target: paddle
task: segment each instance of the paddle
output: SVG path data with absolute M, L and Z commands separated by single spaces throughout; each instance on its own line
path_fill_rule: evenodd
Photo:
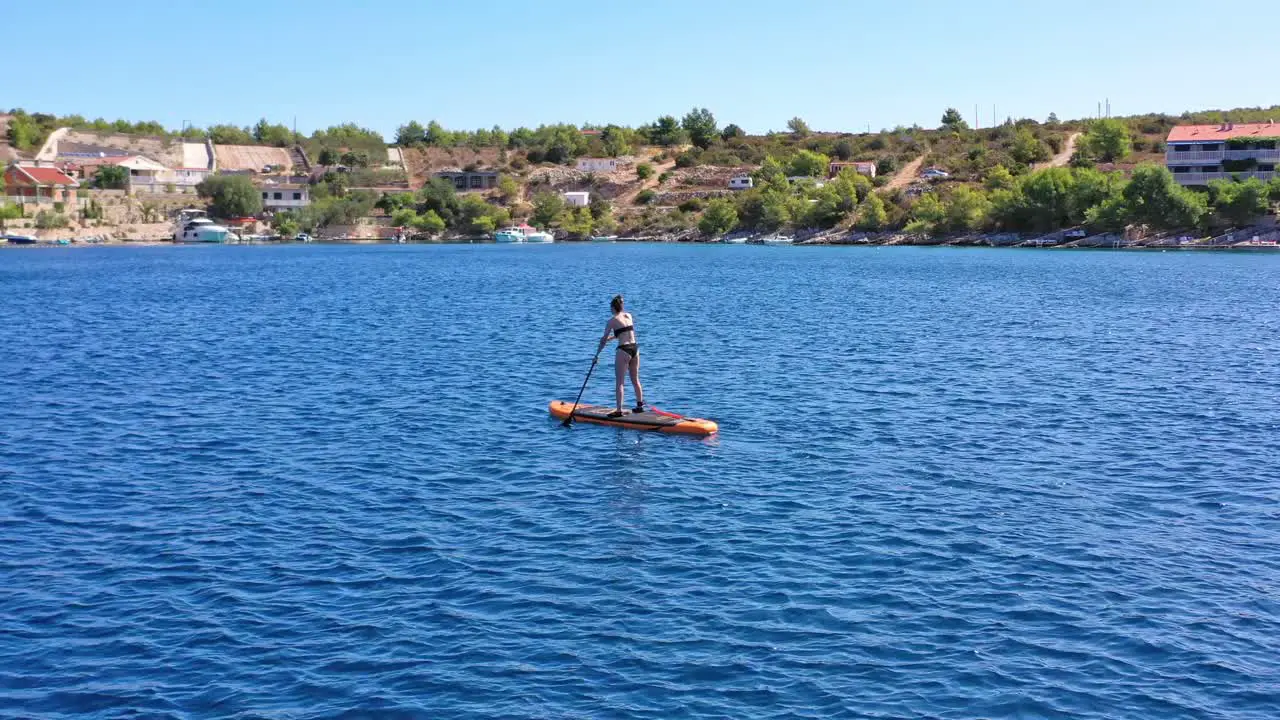
M 593 358 L 592 362 L 583 384 L 573 405 L 569 414 L 562 423 L 565 428 L 570 427 L 573 419 L 574 413 L 592 373 L 598 362 L 598 357 L 603 347 L 597 349 L 597 351 Z

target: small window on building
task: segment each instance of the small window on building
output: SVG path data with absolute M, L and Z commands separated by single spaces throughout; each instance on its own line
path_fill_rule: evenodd
M 1208 144 L 1201 147 L 1205 151 L 1217 151 L 1221 150 L 1221 145 L 1217 144 Z
M 1189 168 L 1186 166 L 1176 166 L 1171 168 L 1171 171 L 1176 174 L 1189 172 Z
M 294 192 L 293 195 L 292 199 L 296 201 L 298 201 L 302 199 L 302 194 L 299 192 Z
M 1273 150 L 1277 148 L 1277 141 L 1262 141 L 1257 145 L 1258 149 L 1262 149 Z
M 1275 168 L 1275 164 L 1259 164 L 1257 167 L 1258 171 L 1263 172 L 1273 172 Z
M 268 200 L 268 194 L 267 192 L 263 192 L 262 195 L 262 199 L 266 200 L 267 198 Z
M 1182 144 L 1184 145 L 1174 145 L 1172 149 L 1176 152 L 1185 152 L 1191 149 L 1189 145 Z
M 280 192 L 275 192 L 273 195 L 273 199 L 278 200 L 282 199 L 282 193 Z

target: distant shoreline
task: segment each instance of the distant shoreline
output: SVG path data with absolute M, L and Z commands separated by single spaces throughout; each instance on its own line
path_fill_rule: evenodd
M 834 239 L 821 239 L 798 241 L 787 245 L 798 247 L 914 247 L 1049 250 L 1162 250 L 1262 252 L 1280 252 L 1280 244 L 1241 242 L 1215 244 L 1207 241 L 1161 244 L 1157 242 L 1079 243 L 1036 244 L 1034 237 L 1020 242 L 996 241 L 981 237 L 961 236 L 962 237 L 917 239 L 901 238 L 850 241 Z M 287 241 L 277 242 L 225 243 L 180 243 L 152 240 L 114 240 L 110 242 L 61 244 L 45 242 L 30 244 L 0 243 L 0 249 L 41 249 L 146 247 L 305 246 L 372 245 L 386 246 L 463 245 L 491 245 L 518 246 L 523 244 L 496 243 L 486 238 L 453 238 L 444 240 L 398 242 L 388 239 L 369 239 L 319 240 L 308 243 Z M 643 244 L 731 245 L 720 239 L 679 239 L 648 236 L 644 237 L 620 237 L 608 243 L 592 242 L 588 240 L 558 240 L 555 245 Z M 760 240 L 751 240 L 738 245 L 768 245 Z

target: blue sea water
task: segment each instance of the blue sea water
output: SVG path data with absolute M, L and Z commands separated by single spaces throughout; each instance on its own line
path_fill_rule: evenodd
M 1280 701 L 1280 256 L 1226 254 L 638 245 L 579 246 L 177 247 L 2 251 L 0 263 L 0 717 L 1002 718 L 1278 718 Z M 617 291 L 636 315 L 646 392 L 655 406 L 718 420 L 722 433 L 703 440 L 582 425 L 565 430 L 545 413 L 549 399 L 574 399 Z M 612 366 L 601 363 L 585 399 L 610 402 Z

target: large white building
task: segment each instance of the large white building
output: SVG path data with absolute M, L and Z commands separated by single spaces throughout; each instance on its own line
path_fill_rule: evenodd
M 263 209 L 270 211 L 307 207 L 310 203 L 309 190 L 307 185 L 288 183 L 270 183 L 261 186 Z
M 1167 138 L 1166 165 L 1180 184 L 1188 186 L 1204 186 L 1211 180 L 1255 177 L 1267 182 L 1276 175 L 1276 167 L 1280 160 L 1280 124 L 1269 123 L 1224 123 L 1217 125 L 1197 125 L 1179 126 L 1172 129 Z

